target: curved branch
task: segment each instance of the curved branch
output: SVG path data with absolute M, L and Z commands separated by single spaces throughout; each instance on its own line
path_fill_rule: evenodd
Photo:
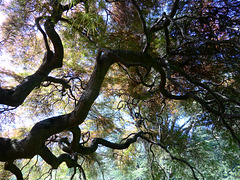
M 73 159 L 71 157 L 69 154 L 61 154 L 61 155 L 57 157 L 53 154 L 52 153 L 48 148 L 44 146 L 39 154 L 44 161 L 46 162 L 50 165 L 51 165 L 53 169 L 57 169 L 60 164 L 64 162 L 66 162 L 67 166 L 70 168 L 72 167 L 76 167 L 77 166 L 77 162 Z
M 39 23 L 39 21 L 47 17 L 39 17 L 35 19 L 35 23 L 36 23 L 38 29 L 39 29 L 43 36 L 44 41 L 47 51 L 50 51 L 50 48 L 48 43 L 46 34 L 41 27 Z
M 53 169 L 57 169 L 61 163 L 62 164 L 64 161 L 69 169 L 70 168 L 74 167 L 74 170 L 77 166 L 78 167 L 83 176 L 83 179 L 87 179 L 86 178 L 83 168 L 77 162 L 77 155 L 74 155 L 72 159 L 69 154 L 61 154 L 61 155 L 57 157 L 53 154 L 52 153 L 46 146 L 44 146 L 39 154 L 45 162 L 46 162 L 50 165 L 51 165 Z M 75 174 L 75 173 L 71 176 L 73 177 Z
M 154 60 L 151 56 L 140 52 L 117 50 L 100 49 L 97 55 L 96 64 L 86 88 L 79 100 L 74 110 L 69 114 L 49 118 L 39 122 L 33 127 L 26 138 L 18 141 L 13 141 L 10 139 L 0 138 L 0 161 L 8 161 L 23 158 L 30 158 L 37 154 L 41 155 L 42 158 L 54 168 L 56 168 L 63 162 L 67 162 L 69 167 L 76 165 L 75 163 L 68 154 L 63 154 L 57 158 L 44 145 L 45 141 L 51 136 L 62 131 L 67 130 L 71 131 L 73 134 L 73 139 L 70 145 L 71 151 L 65 147 L 69 148 L 69 142 L 65 140 L 61 140 L 60 147 L 69 153 L 76 152 L 83 154 L 89 154 L 96 151 L 99 144 L 114 149 L 127 149 L 132 143 L 136 142 L 138 137 L 142 137 L 145 133 L 141 132 L 134 134 L 132 138 L 128 138 L 124 143 L 113 143 L 101 138 L 95 138 L 89 147 L 84 147 L 80 142 L 80 137 L 81 135 L 80 130 L 77 126 L 81 124 L 86 118 L 93 103 L 98 96 L 105 76 L 108 70 L 112 64 L 120 62 L 126 65 L 132 66 L 136 64 L 146 67 L 152 66 L 155 69 L 161 74 L 161 82 L 160 87 L 161 93 L 167 97 L 183 99 L 188 97 L 187 95 L 182 97 L 176 97 L 166 92 L 165 87 L 167 77 L 163 69 L 163 64 Z M 30 78 L 31 83 L 32 82 L 37 80 L 33 78 Z M 47 78 L 44 75 L 42 79 Z M 35 75 L 40 76 L 36 72 Z M 174 159 L 174 155 L 170 157 Z M 46 27 L 50 29 L 53 27 Z M 57 39 L 53 39 L 53 42 Z M 38 82 L 33 82 L 37 84 Z
M 189 95 L 187 91 L 186 94 L 181 96 L 172 95 L 172 94 L 168 92 L 165 88 L 166 82 L 167 77 L 165 72 L 164 71 L 162 67 L 162 64 L 160 63 L 156 60 L 152 61 L 154 62 L 152 66 L 153 66 L 154 69 L 160 73 L 161 77 L 161 82 L 159 86 L 160 92 L 166 97 L 171 99 L 180 100 L 185 100 L 189 98 Z
M 61 79 L 49 76 L 47 77 L 46 77 L 45 81 L 48 81 L 61 84 L 65 89 L 67 89 L 71 88 L 71 87 L 65 79 Z
M 68 138 L 62 138 L 58 140 L 58 145 L 60 149 L 69 154 L 72 154 L 74 152 L 69 148 L 70 144 L 68 140 Z
M 197 169 L 190 164 L 190 163 L 183 159 L 177 157 L 173 155 L 172 154 L 163 144 L 159 142 L 155 142 L 151 140 L 143 135 L 141 135 L 141 138 L 152 144 L 159 146 L 167 152 L 170 156 L 172 160 L 176 160 L 184 163 L 190 168 L 194 177 L 194 179 L 198 180 L 198 179 L 195 172 L 196 171 L 201 175 L 204 180 L 204 177 L 202 173 Z
M 183 75 L 186 79 L 192 83 L 201 87 L 205 89 L 214 97 L 221 107 L 221 109 L 224 109 L 222 103 L 222 102 L 225 101 L 224 98 L 223 101 L 222 101 L 218 94 L 211 90 L 207 85 L 200 82 L 191 77 L 185 72 L 180 68 L 179 68 L 174 65 L 169 64 L 170 68 L 178 72 Z M 187 94 L 188 92 L 188 96 L 192 98 L 198 102 L 208 111 L 218 116 L 225 118 L 232 119 L 236 118 L 240 118 L 240 114 L 227 114 L 216 110 L 212 107 L 208 105 L 205 101 L 194 94 L 186 91 Z M 184 90 L 184 88 L 180 88 L 183 90 Z
M 27 137 L 21 140 L 17 141 L 13 141 L 10 139 L 6 139 L 4 138 L 0 139 L 0 161 L 8 161 L 9 159 L 13 160 L 21 158 L 26 158 L 33 157 L 40 150 L 46 140 L 51 136 L 64 130 L 77 126 L 83 122 L 87 116 L 90 109 L 93 103 L 98 96 L 102 84 L 105 76 L 110 66 L 114 63 L 121 61 L 113 54 L 115 53 L 121 58 L 125 60 L 128 63 L 137 62 L 142 63 L 149 62 L 145 55 L 139 53 L 127 51 L 109 50 L 110 51 L 101 49 L 97 57 L 97 61 L 94 69 L 86 88 L 78 102 L 74 110 L 69 114 L 53 117 L 46 119 L 35 124 L 29 133 Z M 46 78 L 46 76 L 40 75 L 40 70 L 31 77 L 23 82 L 24 84 L 20 86 L 21 93 L 25 93 L 24 99 L 30 93 L 33 88 L 37 86 L 40 82 Z M 44 66 L 40 67 L 44 69 Z M 26 89 L 23 89 L 23 85 Z
M 6 162 L 4 166 L 4 169 L 9 171 L 15 175 L 17 179 L 18 180 L 23 180 L 23 176 L 21 170 L 14 164 L 12 163 L 14 162 Z
M 44 81 L 50 72 L 54 69 L 60 67 L 62 67 L 63 55 L 63 48 L 61 40 L 54 28 L 54 24 L 49 20 L 47 20 L 44 24 L 46 32 L 48 36 L 53 44 L 55 52 L 54 56 L 53 57 L 53 52 L 50 50 L 46 52 L 43 61 L 42 65 L 39 68 L 34 74 L 27 77 L 17 86 L 13 89 L 4 89 L 0 88 L 0 104 L 3 104 L 16 107 L 22 104 L 26 98 L 32 91 L 34 88 L 40 85 L 42 81 Z M 46 36 L 43 35 L 45 40 Z M 37 19 L 37 23 L 39 20 L 41 19 Z
M 149 33 L 153 33 L 158 31 L 164 28 L 165 27 L 166 27 L 170 24 L 170 20 L 167 18 L 166 17 L 164 21 L 163 21 L 165 13 L 164 13 L 162 17 L 160 18 L 159 19 L 154 25 L 150 27 L 149 32 Z M 172 7 L 171 11 L 168 16 L 172 18 L 174 17 L 177 11 L 179 6 L 178 7 L 179 3 L 179 0 L 175 0 L 175 1 Z
M 39 86 L 49 72 L 44 71 L 41 67 L 40 67 L 38 72 L 34 73 L 34 74 L 29 76 L 25 78 L 24 79 L 19 85 L 12 89 L 4 89 L 0 88 L 0 104 L 4 104 L 10 106 L 17 107 L 23 103 L 25 99 L 32 91 L 35 87 Z
M 143 30 L 146 37 L 146 42 L 145 46 L 142 51 L 143 53 L 147 53 L 148 50 L 150 46 L 150 34 L 148 32 L 147 25 L 146 27 L 146 22 L 144 18 L 140 8 L 135 0 L 131 0 L 132 3 L 137 11 L 139 17 L 141 21 L 142 27 Z
M 55 25 L 49 18 L 44 24 L 45 29 L 47 34 L 53 45 L 54 49 L 54 56 L 51 62 L 50 68 L 52 65 L 52 68 L 58 68 L 62 67 L 62 64 L 64 53 L 62 42 L 59 36 L 55 30 L 54 27 Z
M 100 138 L 94 138 L 91 143 L 89 147 L 85 147 L 80 144 L 78 145 L 78 149 L 76 149 L 76 152 L 86 155 L 86 154 L 90 154 L 96 151 L 98 147 L 99 144 L 112 149 L 123 150 L 121 149 L 126 149 L 132 144 L 136 142 L 138 137 L 140 137 L 143 133 L 141 130 L 140 132 L 133 134 L 135 135 L 131 138 L 129 138 L 123 143 L 113 143 L 104 139 Z
M 139 71 L 139 69 L 137 66 L 136 70 L 137 74 L 140 79 L 140 83 L 147 87 L 152 88 L 154 86 L 155 82 L 154 82 L 151 84 L 150 85 L 145 82 L 144 83 L 144 78 Z M 145 75 L 145 78 L 147 76 L 151 69 L 150 67 L 148 71 Z

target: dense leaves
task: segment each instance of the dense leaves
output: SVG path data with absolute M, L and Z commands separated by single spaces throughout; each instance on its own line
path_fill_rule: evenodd
M 1 3 L 1 9 L 7 16 L 1 27 L 1 50 L 11 57 L 11 68 L 0 67 L 0 105 L 1 127 L 0 150 L 1 172 L 2 177 L 10 177 L 8 170 L 19 179 L 63 178 L 106 179 L 210 179 L 239 178 L 240 116 L 240 89 L 239 73 L 240 44 L 239 40 L 240 26 L 240 2 L 231 0 L 219 1 L 178 0 L 174 1 L 111 0 L 26 1 L 18 0 Z M 12 124 L 19 127 L 20 122 L 25 122 L 25 127 L 18 128 L 8 127 Z

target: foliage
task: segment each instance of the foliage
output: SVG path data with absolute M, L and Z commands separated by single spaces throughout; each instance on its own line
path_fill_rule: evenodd
M 1 4 L 1 9 L 7 16 L 1 27 L 2 38 L 1 47 L 11 58 L 12 69 L 0 68 L 0 105 L 1 135 L 0 144 L 0 160 L 6 163 L 1 165 L 1 177 L 10 178 L 11 174 L 2 169 L 10 170 L 18 178 L 33 179 L 50 178 L 61 179 L 65 178 L 110 179 L 173 179 L 235 179 L 240 178 L 239 148 L 240 144 L 239 124 L 240 118 L 240 95 L 239 69 L 240 47 L 239 40 L 240 18 L 239 2 L 231 0 L 222 1 L 214 0 L 210 1 L 186 0 L 167 1 L 117 0 L 79 0 L 29 1 L 17 0 Z M 7 131 L 2 130 L 10 124 L 17 126 L 22 120 L 36 124 L 32 127 L 29 125 Z

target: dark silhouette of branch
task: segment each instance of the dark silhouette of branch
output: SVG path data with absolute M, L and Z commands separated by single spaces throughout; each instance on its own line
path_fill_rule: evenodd
M 45 33 L 41 27 L 40 23 L 38 22 L 43 19 L 50 18 L 46 16 L 47 17 L 39 17 L 35 19 L 35 23 L 39 31 L 42 33 L 44 41 L 47 51 L 51 51 L 49 46 L 46 33 Z
M 98 96 L 106 75 L 112 64 L 117 63 L 125 66 L 124 70 L 128 73 L 127 68 L 132 67 L 136 67 L 136 72 L 140 80 L 138 81 L 132 78 L 136 83 L 152 88 L 156 83 L 154 78 L 154 82 L 150 85 L 145 82 L 151 69 L 157 70 L 157 76 L 160 76 L 159 90 L 161 95 L 168 99 L 181 100 L 186 100 L 191 98 L 201 104 L 204 109 L 220 118 L 223 124 L 230 132 L 232 136 L 240 146 L 240 140 L 228 120 L 240 118 L 239 113 L 231 114 L 225 110 L 224 100 L 239 105 L 239 102 L 213 90 L 210 85 L 201 82 L 192 77 L 180 67 L 176 66 L 175 60 L 167 60 L 168 56 L 175 50 L 170 50 L 171 41 L 170 22 L 180 32 L 179 36 L 187 42 L 200 41 L 204 44 L 217 45 L 225 44 L 239 48 L 238 42 L 224 40 L 216 41 L 200 38 L 190 37 L 174 18 L 179 7 L 179 0 L 175 0 L 169 13 L 164 13 L 149 29 L 139 4 L 134 0 L 130 0 L 137 11 L 144 34 L 147 38 L 145 46 L 141 52 L 126 50 L 100 48 L 97 54 L 94 68 L 86 87 L 82 88 L 80 99 L 75 98 L 70 86 L 67 81 L 49 76 L 49 74 L 53 69 L 62 67 L 63 63 L 64 51 L 61 39 L 55 29 L 55 25 L 60 21 L 64 21 L 71 24 L 69 20 L 62 18 L 62 13 L 69 10 L 78 3 L 84 2 L 86 13 L 88 10 L 88 4 L 87 0 L 80 0 L 64 5 L 60 4 L 60 1 L 54 0 L 50 6 L 51 10 L 50 16 L 43 16 L 36 18 L 36 26 L 43 36 L 46 52 L 41 65 L 35 73 L 25 78 L 19 85 L 12 89 L 4 89 L 0 87 L 0 104 L 3 104 L 16 107 L 22 104 L 27 96 L 33 91 L 33 89 L 40 86 L 42 82 L 47 81 L 62 84 L 64 88 L 69 88 L 70 93 L 72 98 L 77 102 L 72 112 L 62 115 L 47 118 L 35 124 L 25 138 L 18 140 L 14 140 L 6 138 L 0 138 L 0 161 L 6 162 L 5 169 L 11 171 L 19 180 L 24 179 L 21 171 L 13 162 L 18 159 L 31 158 L 39 154 L 53 169 L 57 169 L 61 163 L 66 162 L 67 166 L 74 168 L 73 178 L 76 173 L 77 168 L 82 173 L 84 178 L 86 178 L 82 167 L 77 162 L 77 154 L 83 155 L 90 154 L 96 151 L 100 145 L 113 149 L 126 149 L 140 138 L 146 141 L 151 145 L 156 145 L 162 148 L 172 159 L 186 164 L 191 170 L 194 178 L 198 179 L 196 172 L 204 178 L 201 172 L 194 167 L 187 161 L 182 158 L 174 156 L 166 146 L 160 142 L 155 142 L 146 136 L 152 134 L 139 131 L 141 132 L 131 134 L 118 143 L 108 141 L 102 138 L 94 138 L 88 146 L 90 135 L 85 140 L 78 126 L 84 122 L 94 102 Z M 154 33 L 161 30 L 164 31 L 166 53 L 165 57 L 159 57 L 155 58 L 148 53 L 151 37 Z M 47 148 L 46 143 L 50 137 L 63 131 L 70 131 L 73 137 L 71 142 L 66 138 L 62 138 L 58 139 L 59 148 L 66 153 L 57 157 Z M 129 110 L 132 117 L 140 118 L 138 126 L 144 125 L 145 119 L 149 122 L 155 123 L 155 125 L 162 125 L 159 121 L 156 123 L 141 116 L 140 110 L 136 114 L 133 107 L 140 104 L 136 99 L 130 98 L 124 102 Z M 198 91 L 190 91 L 172 77 L 174 73 L 178 73 L 187 80 L 188 84 L 198 88 Z M 209 102 L 200 95 L 201 91 L 207 92 L 210 97 Z M 141 74 L 138 68 L 140 66 L 149 71 L 144 75 Z M 86 36 L 93 42 L 86 31 L 82 30 L 82 34 Z M 176 49 L 182 47 L 185 42 L 176 42 L 180 43 Z M 168 90 L 168 86 L 174 86 L 174 91 Z M 40 20 L 44 25 L 44 31 L 40 25 Z M 49 46 L 50 42 L 53 46 L 53 52 Z M 79 80 L 82 87 L 82 82 L 79 77 Z M 177 88 L 177 94 L 173 94 Z M 217 104 L 217 108 L 212 106 Z M 153 158 L 154 161 L 154 154 L 152 150 Z
M 131 138 L 125 139 L 127 140 L 123 143 L 113 143 L 104 139 L 100 138 L 94 138 L 91 143 L 90 146 L 86 147 L 79 144 L 77 149 L 76 150 L 78 153 L 86 155 L 86 154 L 90 154 L 96 151 L 98 147 L 99 144 L 112 149 L 123 150 L 121 149 L 126 149 L 132 144 L 136 142 L 138 137 L 140 137 L 140 135 L 144 132 L 140 132 L 136 133 L 133 133 L 133 137 Z
M 17 180 L 23 180 L 23 176 L 21 170 L 14 164 L 12 163 L 14 162 L 5 162 L 4 169 L 7 170 L 8 170 L 16 176 Z
M 184 163 L 190 168 L 195 179 L 198 180 L 198 179 L 195 172 L 196 171 L 201 175 L 204 180 L 204 177 L 202 173 L 190 164 L 190 163 L 183 159 L 177 157 L 173 155 L 172 154 L 167 148 L 167 147 L 163 145 L 163 144 L 159 142 L 155 142 L 146 137 L 147 136 L 141 135 L 141 138 L 152 144 L 159 146 L 167 152 L 170 156 L 172 160 L 176 160 Z
M 164 12 L 163 16 L 158 19 L 154 25 L 150 27 L 148 31 L 150 34 L 158 31 L 161 30 L 166 27 L 170 24 L 170 20 L 168 18 L 164 18 L 165 13 Z M 178 9 L 179 1 L 180 0 L 175 0 L 175 1 L 170 12 L 168 16 L 172 18 L 174 17 Z
M 26 98 L 32 91 L 35 87 L 38 87 L 41 83 L 41 82 L 45 80 L 48 75 L 53 69 L 58 68 L 62 66 L 63 54 L 63 48 L 61 40 L 54 28 L 54 24 L 48 20 L 46 20 L 44 24 L 45 29 L 48 36 L 53 44 L 54 48 L 54 53 L 50 50 L 47 51 L 43 59 L 43 63 L 41 65 L 35 73 L 23 79 L 23 80 L 19 85 L 12 89 L 4 89 L 0 88 L 0 104 L 3 104 L 16 107 L 22 104 Z M 44 39 L 45 43 L 46 34 L 45 33 Z M 37 22 L 41 19 L 37 19 L 36 22 Z M 47 43 L 46 45 L 48 49 L 49 48 Z
M 65 79 L 61 79 L 50 76 L 49 76 L 47 77 L 46 77 L 45 81 L 47 81 L 60 84 L 66 89 L 72 88 L 71 87 Z
M 144 18 L 141 10 L 139 6 L 135 0 L 131 0 L 132 3 L 137 11 L 139 17 L 142 25 L 142 28 L 146 37 L 146 42 L 144 47 L 142 51 L 143 53 L 147 53 L 150 46 L 150 34 L 148 32 L 147 25 L 146 27 L 146 22 Z

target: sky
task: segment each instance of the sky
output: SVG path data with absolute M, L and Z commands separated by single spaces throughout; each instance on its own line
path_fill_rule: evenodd
M 0 68 L 3 68 L 7 70 L 11 70 L 16 71 L 16 69 L 11 63 L 11 56 L 5 52 L 3 51 L 5 50 L 0 49 Z M 32 121 L 29 121 L 23 122 L 19 116 L 15 116 L 15 123 L 8 123 L 5 125 L 2 124 L 0 130 L 0 131 L 4 130 L 4 132 L 10 132 L 15 128 L 17 127 L 26 126 L 26 124 L 32 124 Z M 2 11 L 0 9 L 0 28 L 6 17 Z M 0 43 L 3 39 L 0 32 Z M 8 119 L 7 121 L 9 121 Z M 8 133 L 10 134 L 12 133 Z
M 0 64 L 1 68 L 9 69 L 9 67 L 13 67 L 10 65 L 10 60 L 11 60 L 10 56 L 7 54 L 1 49 L 0 52 Z M 6 18 L 7 17 L 3 14 L 4 13 L 0 11 L 0 26 L 1 26 L 3 22 Z M 1 36 L 1 32 L 0 34 L 0 41 L 2 41 L 3 37 Z
M 16 72 L 18 69 L 15 68 L 11 63 L 11 56 L 9 55 L 1 49 L 0 52 L 0 68 L 3 68 L 7 70 L 12 70 Z M 0 11 L 0 28 L 3 22 L 6 18 L 6 16 L 4 16 L 3 12 Z M 24 124 L 27 125 L 32 124 L 32 121 L 27 121 L 25 118 L 25 122 Z M 2 41 L 3 37 L 1 36 L 1 32 L 0 34 L 0 41 Z M 19 125 L 23 125 L 23 122 L 20 122 L 22 123 L 17 124 L 13 125 L 15 126 L 18 124 Z M 183 125 L 183 122 L 185 122 L 185 120 L 182 122 L 180 122 L 180 125 Z M 9 129 L 11 129 L 11 125 L 10 124 Z M 20 119 L 22 118 L 20 117 L 19 117 Z

